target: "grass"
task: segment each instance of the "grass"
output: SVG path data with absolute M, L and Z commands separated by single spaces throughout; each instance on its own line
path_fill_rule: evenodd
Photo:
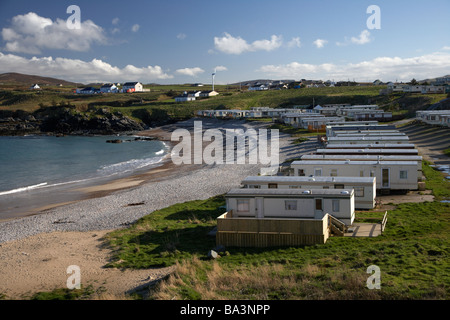
M 446 149 L 443 151 L 444 154 L 450 157 L 450 148 Z
M 446 200 L 450 200 L 450 182 L 446 179 L 445 179 L 443 173 L 434 169 L 433 169 L 427 161 L 423 161 L 422 170 L 426 177 L 425 184 L 427 189 L 431 189 L 435 197 L 436 201 Z
M 116 250 L 112 262 L 107 266 L 126 268 L 146 268 L 170 266 L 178 261 L 196 256 L 206 258 L 207 251 L 215 246 L 215 241 L 213 237 L 208 237 L 207 233 L 215 227 L 217 217 L 225 211 L 219 207 L 224 206 L 224 199 L 221 195 L 204 201 L 201 200 L 178 204 L 157 211 L 141 219 L 133 226 L 125 230 L 120 230 L 113 232 L 108 236 L 112 248 Z

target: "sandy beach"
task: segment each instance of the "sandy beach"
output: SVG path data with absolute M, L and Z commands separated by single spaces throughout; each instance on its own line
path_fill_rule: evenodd
M 243 177 L 259 173 L 261 165 L 176 165 L 168 158 L 162 165 L 149 171 L 96 186 L 91 186 L 80 191 L 86 193 L 86 199 L 44 210 L 31 216 L 0 223 L 0 295 L 5 295 L 5 299 L 25 299 L 35 292 L 42 291 L 50 291 L 56 288 L 65 288 L 67 279 L 66 268 L 71 265 L 77 265 L 81 267 L 82 284 L 104 289 L 106 293 L 99 299 L 106 299 L 110 296 L 120 298 L 171 273 L 171 268 L 133 271 L 102 268 L 108 261 L 111 253 L 107 246 L 103 237 L 112 230 L 129 226 L 138 219 L 156 210 L 178 203 L 194 200 L 204 199 L 227 192 L 231 188 L 238 187 Z M 289 158 L 313 151 L 317 148 L 315 140 L 298 145 L 291 144 L 293 139 L 286 135 L 280 133 L 280 163 Z M 265 128 L 267 124 L 255 122 L 207 120 L 203 119 L 204 128 L 232 129 Z M 191 128 L 193 120 L 147 131 L 138 134 L 156 137 L 163 141 L 170 141 L 171 131 L 180 127 Z

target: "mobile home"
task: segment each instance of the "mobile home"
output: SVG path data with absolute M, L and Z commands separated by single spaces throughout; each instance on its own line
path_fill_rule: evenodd
M 362 140 L 360 143 L 352 144 L 338 144 L 340 143 L 332 144 L 328 144 L 325 149 L 415 149 L 415 145 L 411 143 L 404 143 L 400 144 L 396 143 L 364 143 Z
M 250 176 L 241 181 L 242 188 L 255 189 L 305 189 L 309 190 L 316 189 L 354 189 L 354 200 L 356 209 L 372 209 L 375 207 L 376 189 L 376 177 L 322 177 L 290 176 Z
M 353 161 L 347 160 L 343 161 L 323 160 L 303 160 L 292 162 L 291 167 L 294 171 L 294 175 L 299 176 L 334 176 L 339 177 L 343 176 L 352 177 L 376 177 L 377 190 L 382 191 L 397 190 L 401 191 L 414 190 L 418 190 L 418 178 L 417 161 Z
M 326 155 L 375 155 L 386 156 L 390 155 L 407 156 L 407 155 L 414 156 L 418 155 L 418 149 L 389 149 L 391 148 L 383 149 L 370 149 L 366 148 L 358 149 L 346 149 L 344 148 L 342 149 L 326 148 L 324 149 L 317 149 L 315 154 Z
M 344 160 L 359 161 L 415 161 L 417 164 L 417 169 L 420 173 L 422 170 L 422 156 L 414 155 L 373 155 L 355 154 L 351 155 L 347 154 L 336 155 L 315 154 L 311 155 L 303 155 L 300 160 L 332 160 L 334 161 L 339 160 L 346 161 Z
M 366 142 L 366 143 L 379 144 L 385 143 L 396 144 L 400 144 L 409 143 L 409 136 L 367 136 L 359 137 L 329 137 L 327 140 L 329 144 L 358 144 Z
M 352 225 L 355 216 L 354 199 L 354 189 L 242 189 L 232 189 L 225 195 L 227 211 L 232 211 L 233 217 L 262 219 L 267 218 L 293 218 L 322 219 L 327 213 L 333 216 L 348 225 Z M 282 229 L 277 232 L 283 232 Z
M 345 126 L 341 125 L 337 125 L 333 124 L 327 125 L 327 136 L 334 136 L 338 133 L 342 131 L 355 132 L 365 132 L 378 131 L 393 130 L 397 130 L 395 126 L 391 125 L 380 125 L 376 124 L 362 125 L 349 125 Z

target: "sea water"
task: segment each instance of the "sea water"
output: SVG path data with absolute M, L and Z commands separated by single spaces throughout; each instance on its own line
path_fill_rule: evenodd
M 18 212 L 24 207 L 30 207 L 34 202 L 36 206 L 44 204 L 51 196 L 47 193 L 58 191 L 75 185 L 92 184 L 105 179 L 129 175 L 143 169 L 154 167 L 160 164 L 167 152 L 167 147 L 163 142 L 155 140 L 135 139 L 135 136 L 67 136 L 63 137 L 32 135 L 33 136 L 7 137 L 0 137 L 0 221 L 7 212 L 9 218 L 14 211 Z M 72 199 L 59 197 L 52 202 L 59 202 Z M 118 140 L 124 141 L 120 143 L 107 143 L 108 140 Z

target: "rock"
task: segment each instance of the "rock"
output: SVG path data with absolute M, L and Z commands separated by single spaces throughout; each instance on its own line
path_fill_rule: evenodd
M 105 142 L 110 143 L 122 143 L 122 140 L 118 139 L 114 139 L 116 140 L 108 140 Z
M 213 250 L 211 250 L 207 253 L 209 254 L 207 255 L 209 259 L 217 259 L 219 256 L 217 252 Z

